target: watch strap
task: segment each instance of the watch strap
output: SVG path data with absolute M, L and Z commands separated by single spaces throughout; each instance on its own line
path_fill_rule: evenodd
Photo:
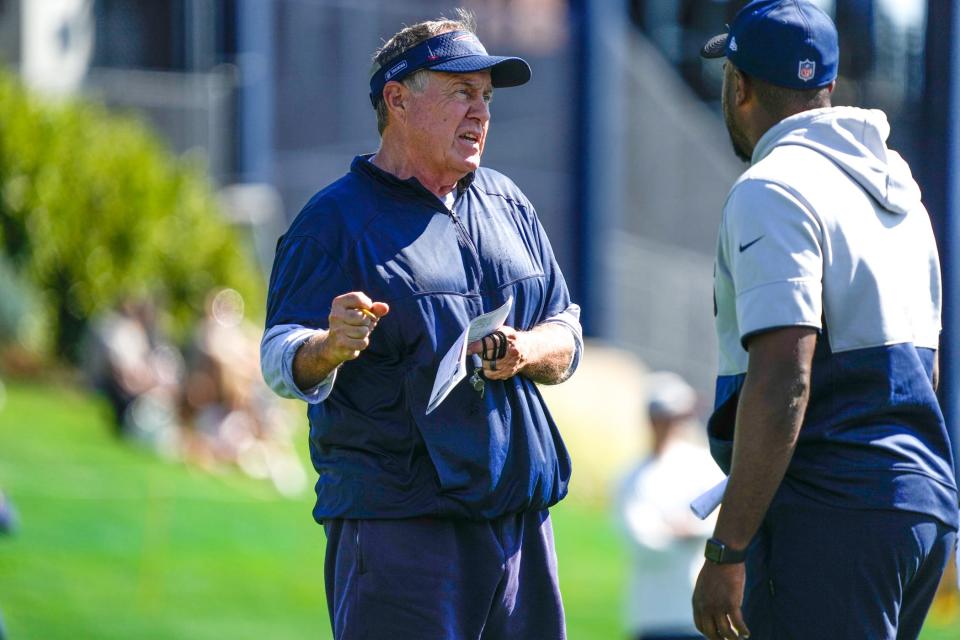
M 704 554 L 705 558 L 717 564 L 735 564 L 743 562 L 746 557 L 746 549 L 737 550 L 730 547 L 717 538 L 710 538 L 706 543 Z

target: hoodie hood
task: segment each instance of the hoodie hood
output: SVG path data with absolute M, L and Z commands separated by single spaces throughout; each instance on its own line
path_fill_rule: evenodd
M 904 215 L 920 203 L 921 193 L 908 165 L 897 152 L 887 148 L 886 143 L 891 128 L 883 111 L 844 107 L 831 107 L 808 111 L 786 118 L 766 132 L 756 144 L 751 163 L 756 164 L 779 146 L 788 144 L 808 147 L 826 156 L 844 171 L 888 211 Z

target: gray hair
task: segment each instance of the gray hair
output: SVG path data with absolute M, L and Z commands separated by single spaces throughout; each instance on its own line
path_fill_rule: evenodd
M 404 28 L 389 39 L 374 53 L 371 76 L 387 63 L 418 44 L 434 36 L 452 31 L 468 31 L 475 34 L 476 26 L 474 15 L 465 9 L 460 8 L 455 11 L 456 19 L 441 17 L 436 20 L 424 21 Z M 414 92 L 422 92 L 426 87 L 429 70 L 421 68 L 400 81 Z M 376 113 L 378 130 L 381 136 L 388 123 L 388 110 L 381 94 L 375 98 L 374 108 Z

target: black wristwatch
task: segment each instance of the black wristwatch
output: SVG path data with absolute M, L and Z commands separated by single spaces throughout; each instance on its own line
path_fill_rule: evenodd
M 746 549 L 738 550 L 729 547 L 717 538 L 711 538 L 706 543 L 704 554 L 705 558 L 710 561 L 717 564 L 735 564 L 743 562 L 746 557 Z

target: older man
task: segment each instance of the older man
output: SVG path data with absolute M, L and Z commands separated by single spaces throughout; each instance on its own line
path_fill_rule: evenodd
M 723 91 L 724 114 L 736 154 L 752 164 L 731 189 L 724 207 L 716 260 L 715 294 L 721 359 L 715 411 L 708 426 L 716 460 L 731 476 L 693 599 L 695 622 L 707 638 L 778 638 L 901 640 L 917 637 L 957 534 L 958 514 L 951 445 L 936 396 L 941 290 L 937 252 L 929 219 L 907 164 L 885 144 L 890 129 L 883 112 L 831 106 L 830 98 L 837 74 L 838 36 L 831 19 L 808 0 L 755 0 L 738 12 L 728 32 L 706 43 L 702 55 L 726 58 Z
M 264 376 L 278 393 L 309 402 L 311 458 L 317 472 L 315 516 L 327 533 L 326 588 L 331 622 L 337 639 L 362 638 L 473 639 L 566 637 L 548 508 L 566 495 L 571 461 L 535 383 L 557 384 L 573 374 L 582 346 L 579 316 L 531 203 L 509 178 L 479 166 L 488 133 L 493 88 L 524 84 L 531 75 L 526 61 L 488 55 L 474 34 L 468 14 L 420 23 L 398 32 L 377 52 L 370 87 L 382 140 L 376 154 L 356 157 L 348 173 L 313 197 L 280 240 L 270 285 L 266 329 L 261 348 Z M 475 384 L 460 383 L 434 411 L 426 412 L 440 359 L 474 317 L 500 307 L 512 297 L 512 306 L 499 338 L 469 345 Z

